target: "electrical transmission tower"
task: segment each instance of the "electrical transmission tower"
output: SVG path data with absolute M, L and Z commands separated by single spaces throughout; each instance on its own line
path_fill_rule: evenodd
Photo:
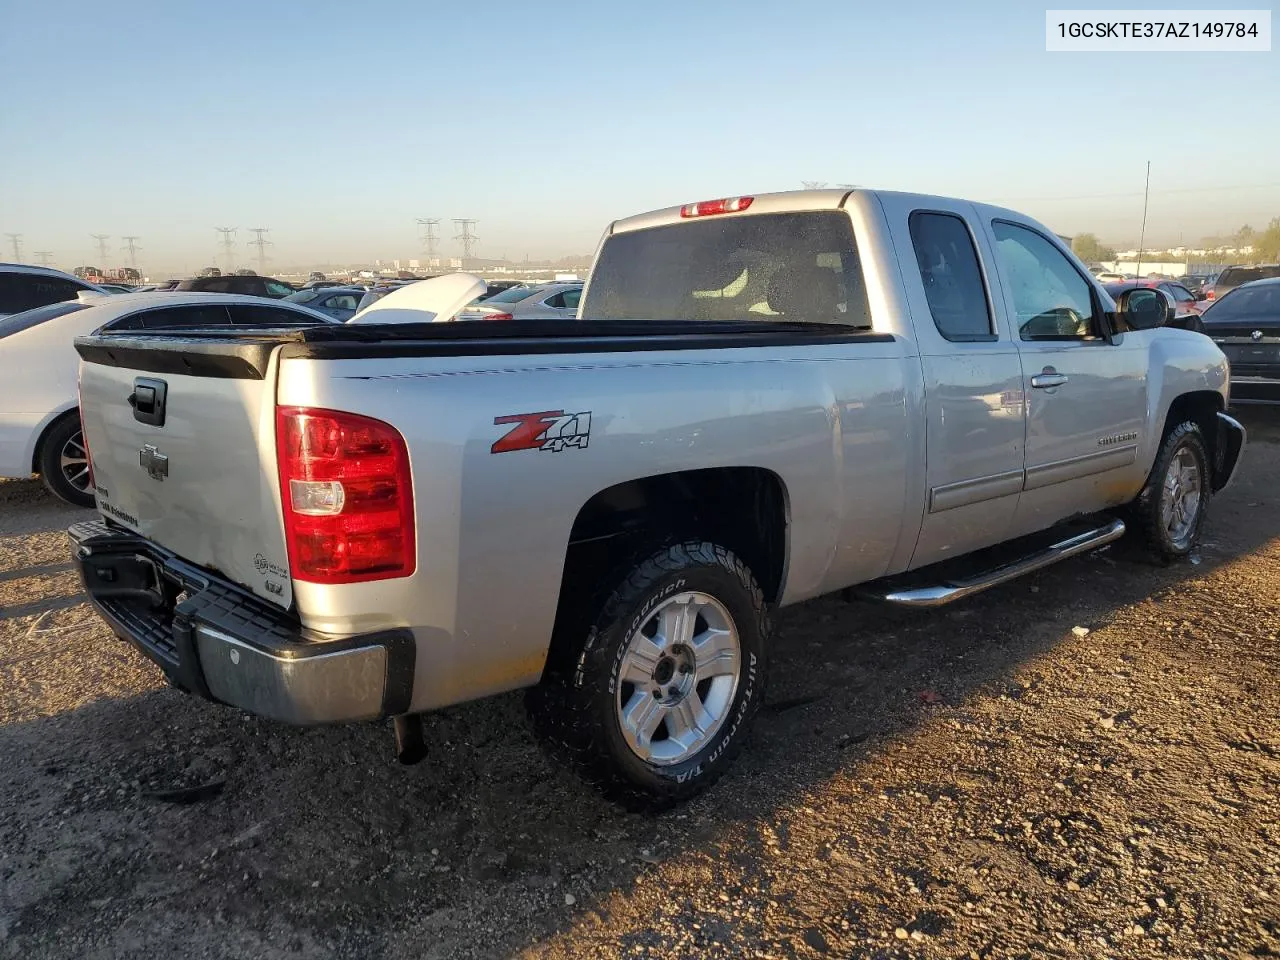
M 235 268 L 234 263 L 235 258 L 234 243 L 235 234 L 238 228 L 234 227 L 218 227 L 214 229 L 220 234 L 228 273 L 233 273 Z
M 265 275 L 266 271 L 266 263 L 268 259 L 265 251 L 266 246 L 271 245 L 273 242 L 265 239 L 265 234 L 269 233 L 269 228 L 250 228 L 250 232 L 255 233 L 255 239 L 249 242 L 250 245 L 257 247 L 258 274 Z
M 457 226 L 460 232 L 453 239 L 461 241 L 463 248 L 463 259 L 471 259 L 473 255 L 473 245 L 479 241 L 478 237 L 472 233 L 471 228 L 479 221 L 472 219 L 454 218 L 452 222 Z
M 827 185 L 827 182 L 823 181 L 802 181 L 803 189 L 810 190 L 824 189 Z
M 123 249 L 127 249 L 130 267 L 136 270 L 137 265 L 136 260 L 136 253 L 139 248 L 135 242 L 141 238 L 137 236 L 126 236 L 122 238 L 126 243 Z
M 33 255 L 41 266 L 48 267 L 52 266 L 52 252 L 48 251 L 35 251 Z
M 110 235 L 95 235 L 90 235 L 98 244 L 101 264 L 104 268 L 108 263 L 107 240 L 110 239 Z
M 12 245 L 14 260 L 16 262 L 21 262 L 21 239 L 23 235 L 19 233 L 6 233 L 5 235 L 10 241 Z
M 428 261 L 436 256 L 436 245 L 438 238 L 435 232 L 435 228 L 440 222 L 440 218 L 418 218 L 417 223 L 422 229 L 421 238 Z

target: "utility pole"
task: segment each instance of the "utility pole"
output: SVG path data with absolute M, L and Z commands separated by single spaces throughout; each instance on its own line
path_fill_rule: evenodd
M 423 228 L 421 238 L 428 261 L 436 257 L 436 245 L 438 238 L 435 232 L 435 228 L 440 222 L 440 218 L 417 218 L 417 224 Z
M 473 258 L 473 245 L 479 241 L 478 237 L 472 233 L 471 228 L 479 221 L 472 219 L 454 218 L 452 222 L 457 225 L 460 232 L 453 239 L 461 241 L 463 248 L 463 259 L 468 260 Z
M 106 241 L 110 239 L 110 235 L 98 235 L 94 234 L 90 237 L 97 242 L 99 249 L 100 259 L 102 267 L 106 267 L 108 260 L 107 245 Z
M 216 227 L 215 229 L 221 236 L 221 242 L 223 247 L 225 260 L 228 274 L 234 273 L 234 261 L 235 257 L 234 248 L 234 237 L 238 228 L 234 227 Z
M 1146 184 L 1144 191 L 1144 204 L 1139 246 L 1135 271 L 1136 276 L 1141 277 L 1140 268 L 1141 270 L 1142 255 L 1145 238 L 1145 227 L 1147 219 L 1149 192 L 1150 166 L 1150 161 L 1147 161 Z
M 128 251 L 130 267 L 136 270 L 136 253 L 139 248 L 135 242 L 141 238 L 138 236 L 126 236 L 122 238 L 125 242 L 125 248 Z
M 6 233 L 5 235 L 10 241 L 12 245 L 14 260 L 16 262 L 21 262 L 21 239 L 24 234 L 16 233 Z
M 48 267 L 52 266 L 52 253 L 49 251 L 35 251 L 33 255 L 41 266 Z
M 250 228 L 250 232 L 255 233 L 255 240 L 250 241 L 250 246 L 257 246 L 257 253 L 258 271 L 259 275 L 265 275 L 266 271 L 266 262 L 269 258 L 266 256 L 265 247 L 273 243 L 265 238 L 265 234 L 269 233 L 269 228 Z

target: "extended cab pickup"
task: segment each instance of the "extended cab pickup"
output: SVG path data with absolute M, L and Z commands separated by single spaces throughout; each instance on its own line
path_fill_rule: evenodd
M 377 323 L 264 333 L 103 334 L 80 339 L 81 403 L 101 517 L 69 531 L 87 591 L 105 620 L 185 690 L 263 715 L 305 725 L 393 717 L 402 760 L 422 754 L 422 712 L 522 687 L 541 738 L 614 796 L 648 805 L 677 801 L 713 780 L 736 751 L 764 696 L 772 609 L 845 588 L 893 604 L 936 606 L 1117 538 L 1133 524 L 1163 558 L 1181 558 L 1195 547 L 1211 495 L 1229 482 L 1244 444 L 1244 430 L 1226 415 L 1228 363 L 1208 337 L 1168 326 L 1164 297 L 1138 288 L 1113 302 L 1050 230 L 1015 212 L 958 200 L 858 190 L 778 194 L 691 204 L 614 222 L 605 232 L 577 321 Z M 379 302 L 387 308 L 416 295 L 412 286 Z

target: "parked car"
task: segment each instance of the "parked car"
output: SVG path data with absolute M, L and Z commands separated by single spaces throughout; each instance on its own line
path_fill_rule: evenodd
M 1103 271 L 1096 274 L 1095 279 L 1100 283 L 1104 284 L 1109 283 L 1122 282 L 1129 278 L 1125 274 L 1107 271 Z
M 1226 293 L 1242 284 L 1258 280 L 1280 277 L 1280 265 L 1231 266 L 1225 269 L 1203 290 L 1207 300 L 1221 299 Z
M 300 290 L 285 298 L 286 301 L 305 305 L 312 309 L 317 310 L 341 322 L 346 322 L 354 316 L 366 291 L 362 288 L 350 286 L 326 286 Z
M 1216 300 L 1202 316 L 1205 332 L 1220 346 L 1230 363 L 1231 403 L 1280 403 L 1280 277 L 1243 283 Z
M 252 297 L 203 294 L 137 293 L 116 295 L 100 295 L 50 304 L 0 319 L 0 477 L 25 477 L 38 473 L 50 491 L 67 502 L 84 507 L 93 506 L 89 467 L 77 414 L 77 359 L 72 346 L 73 338 L 97 329 L 150 331 L 186 327 L 270 327 L 329 324 L 329 317 L 292 304 L 269 304 Z
M 133 291 L 139 293 L 148 292 L 167 291 L 175 289 L 181 281 L 178 279 L 170 279 L 172 280 L 161 281 L 157 283 L 138 287 Z
M 308 276 L 308 282 L 324 281 L 326 280 L 325 273 L 318 271 L 311 271 Z
M 306 725 L 394 717 L 400 759 L 422 757 L 422 712 L 525 686 L 535 729 L 557 755 L 625 803 L 660 807 L 691 796 L 726 770 L 766 696 L 772 610 L 846 587 L 894 605 L 933 608 L 1118 539 L 1131 521 L 1160 558 L 1184 558 L 1195 549 L 1211 497 L 1232 479 L 1245 433 L 1226 413 L 1227 359 L 1208 338 L 1169 328 L 1166 298 L 1144 287 L 1111 300 L 1051 230 L 1010 210 L 939 197 L 845 189 L 712 200 L 649 213 L 608 226 L 576 321 L 347 325 L 246 336 L 133 339 L 112 331 L 78 339 L 85 424 L 102 519 L 71 527 L 72 552 L 97 612 L 182 689 L 268 717 Z M 369 310 L 445 316 L 468 277 L 392 291 Z M 155 391 L 145 414 L 124 399 L 143 387 Z
M 1167 299 L 1169 306 L 1175 317 L 1168 325 L 1203 333 L 1199 319 L 1202 309 L 1200 305 L 1189 291 L 1179 283 L 1165 280 L 1146 280 L 1144 281 L 1127 281 L 1105 284 L 1104 288 L 1114 299 L 1131 289 L 1146 288 L 1159 290 Z
M 318 289 L 328 287 L 337 287 L 350 286 L 343 281 L 319 279 L 321 280 L 309 280 L 301 286 L 300 290 L 307 290 Z
M 544 319 L 572 319 L 576 317 L 583 286 L 582 282 L 568 283 L 548 283 L 530 287 L 515 287 L 474 303 L 458 316 L 458 320 L 521 320 Z
M 254 275 L 237 274 L 214 277 L 198 277 L 180 281 L 174 289 L 184 292 L 202 292 L 246 295 L 280 299 L 291 295 L 296 292 L 292 286 L 273 278 Z
M 122 294 L 136 292 L 133 287 L 112 283 L 102 283 L 97 285 L 103 290 L 112 294 Z
M 106 295 L 107 291 L 97 285 L 60 271 L 42 267 L 15 263 L 0 263 L 0 318 L 54 303 L 75 300 L 82 291 Z

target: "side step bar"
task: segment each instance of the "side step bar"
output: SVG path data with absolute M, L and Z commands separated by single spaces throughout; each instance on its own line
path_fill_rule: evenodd
M 861 590 L 864 597 L 900 606 L 922 608 L 942 606 L 970 596 L 1071 557 L 1088 552 L 1115 541 L 1124 535 L 1126 528 L 1122 520 L 1114 519 L 1108 524 L 1067 538 L 1017 560 L 967 578 L 947 580 L 940 584 L 906 589 L 894 589 L 890 586 L 887 592 Z

